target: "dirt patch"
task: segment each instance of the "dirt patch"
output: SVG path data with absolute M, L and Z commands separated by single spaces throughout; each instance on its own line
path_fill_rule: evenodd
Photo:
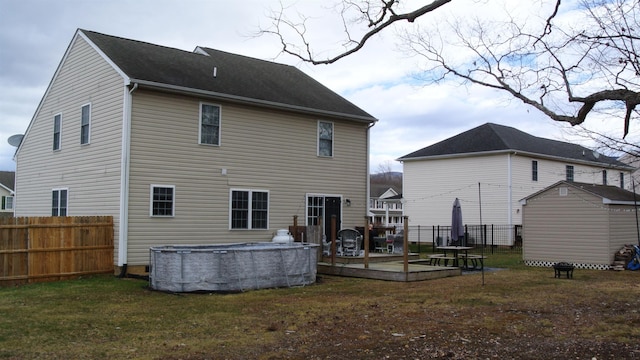
M 311 302 L 306 298 L 289 298 L 281 303 L 288 311 L 264 311 L 269 324 L 255 324 L 266 332 L 278 335 L 273 343 L 261 344 L 260 340 L 243 348 L 218 349 L 214 352 L 191 353 L 186 357 L 162 357 L 168 359 L 258 358 L 263 359 L 584 359 L 631 359 L 640 357 L 640 287 L 635 276 L 629 285 L 616 281 L 607 285 L 607 279 L 632 275 L 612 272 L 579 272 L 573 280 L 553 278 L 553 269 L 536 271 L 503 271 L 487 274 L 486 284 L 482 286 L 480 274 L 415 283 L 402 284 L 368 280 L 355 280 L 325 276 L 317 287 L 336 288 L 334 297 L 329 292 L 320 294 Z M 345 288 L 341 286 L 350 281 L 356 284 Z

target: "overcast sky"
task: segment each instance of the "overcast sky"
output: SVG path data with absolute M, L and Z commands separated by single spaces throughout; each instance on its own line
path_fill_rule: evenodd
M 273 37 L 252 37 L 259 28 L 268 26 L 270 9 L 279 9 L 280 0 L 56 0 L 0 0 L 0 170 L 15 170 L 14 149 L 7 142 L 8 136 L 24 133 L 48 85 L 77 28 L 84 29 L 191 51 L 198 45 L 296 66 L 309 75 L 379 119 L 371 131 L 371 171 L 376 172 L 382 164 L 391 164 L 394 170 L 401 171 L 402 167 L 395 159 L 487 122 L 509 125 L 534 135 L 561 140 L 560 124 L 547 118 L 532 108 L 489 89 L 448 84 L 421 86 L 412 75 L 417 60 L 398 52 L 394 32 L 388 32 L 369 43 L 363 51 L 332 65 L 313 66 L 281 53 L 278 40 Z M 339 18 L 331 17 L 329 11 L 323 12 L 320 6 L 328 1 L 297 1 L 300 12 L 311 11 L 314 28 L 319 39 L 332 44 L 337 42 L 341 35 Z M 450 12 L 492 12 L 487 0 L 454 0 L 443 10 L 431 14 L 420 21 L 439 21 Z M 511 4 L 529 3 L 512 0 Z M 293 1 L 282 0 L 286 5 Z

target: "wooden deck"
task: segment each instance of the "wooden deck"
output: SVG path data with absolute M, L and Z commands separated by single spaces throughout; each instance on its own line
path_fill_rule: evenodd
M 408 272 L 404 271 L 403 255 L 369 254 L 369 268 L 364 267 L 364 257 L 336 257 L 335 265 L 331 265 L 331 257 L 323 257 L 321 262 L 317 263 L 317 270 L 318 274 L 363 278 L 381 280 L 405 282 L 421 281 L 453 276 L 458 276 L 462 274 L 461 268 L 428 265 L 426 260 L 420 260 L 417 254 L 409 254 Z

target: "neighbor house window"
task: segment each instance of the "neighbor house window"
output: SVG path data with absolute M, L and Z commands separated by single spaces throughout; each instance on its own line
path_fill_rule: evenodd
M 151 185 L 150 196 L 150 215 L 160 217 L 174 217 L 175 202 L 174 200 L 175 186 L 171 185 Z
M 68 193 L 68 189 L 54 189 L 52 192 L 52 216 L 67 216 Z
M 333 156 L 333 122 L 328 122 L 318 121 L 318 156 L 331 157 Z
M 538 161 L 534 160 L 532 162 L 532 181 L 538 181 Z
M 200 108 L 200 117 L 199 144 L 220 145 L 220 135 L 221 111 L 220 106 L 201 103 Z
M 231 190 L 231 198 L 230 202 L 231 206 L 230 225 L 231 229 L 268 229 L 268 221 L 269 195 L 268 191 L 256 190 Z
M 607 185 L 607 172 L 608 171 L 604 170 L 602 172 L 602 183 L 603 185 Z
M 14 206 L 13 204 L 14 200 L 14 197 L 12 196 L 2 196 L 0 209 L 3 210 L 13 210 Z
M 87 104 L 81 107 L 81 125 L 80 144 L 89 144 L 90 140 L 90 134 L 91 112 L 91 104 Z
M 619 175 L 620 179 L 620 188 L 624 189 L 624 173 L 622 172 L 621 171 Z
M 54 116 L 53 137 L 53 151 L 58 150 L 60 149 L 61 141 L 61 120 L 62 122 L 61 114 L 58 114 Z
M 570 165 L 566 165 L 566 180 L 569 181 L 574 181 L 574 166 Z

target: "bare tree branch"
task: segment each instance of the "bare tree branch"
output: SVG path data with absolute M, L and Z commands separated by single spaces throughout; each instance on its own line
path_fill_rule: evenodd
M 583 10 L 579 21 L 566 21 L 565 17 L 575 14 L 575 9 L 564 6 L 561 0 L 540 1 L 541 15 L 515 19 L 514 14 L 472 20 L 471 26 L 462 26 L 462 21 L 450 21 L 446 36 L 438 31 L 427 33 L 417 26 L 410 32 L 405 33 L 402 40 L 413 53 L 423 57 L 427 81 L 436 83 L 451 77 L 467 82 L 502 91 L 537 109 L 553 120 L 574 125 L 583 124 L 591 114 L 597 114 L 600 108 L 611 108 L 612 119 L 623 119 L 623 140 L 629 132 L 631 125 L 639 122 L 640 90 L 640 2 L 636 0 L 579 0 Z M 324 58 L 316 57 L 307 38 L 306 17 L 295 23 L 284 17 L 284 9 L 272 16 L 273 28 L 261 33 L 275 35 L 281 40 L 282 52 L 313 64 L 330 64 L 360 51 L 371 38 L 399 22 L 414 23 L 417 19 L 442 7 L 452 0 L 433 0 L 410 11 L 398 11 L 400 0 L 342 0 L 341 22 L 347 39 L 342 53 Z M 285 27 L 297 37 L 298 47 L 285 39 Z M 368 29 L 356 38 L 353 25 L 363 25 Z M 349 21 L 347 14 L 357 13 L 356 19 Z M 440 19 L 433 26 L 448 25 Z
M 286 20 L 283 16 L 284 9 L 282 9 L 278 15 L 271 17 L 276 30 L 261 30 L 260 32 L 266 34 L 271 34 L 279 37 L 282 45 L 282 52 L 294 56 L 303 61 L 311 63 L 315 65 L 326 64 L 331 64 L 360 50 L 364 47 L 367 41 L 396 22 L 405 21 L 412 23 L 418 18 L 443 6 L 453 0 L 436 0 L 413 11 L 401 14 L 396 14 L 392 7 L 398 3 L 394 0 L 380 0 L 382 4 L 382 10 L 379 16 L 375 19 L 370 18 L 368 12 L 360 9 L 369 21 L 368 26 L 372 29 L 361 36 L 360 40 L 352 40 L 347 29 L 346 33 L 349 38 L 349 44 L 354 46 L 335 56 L 324 59 L 316 59 L 310 50 L 309 44 L 304 36 L 305 32 L 299 30 L 299 26 L 304 28 L 304 23 L 298 24 Z M 304 55 L 299 52 L 289 43 L 285 41 L 281 27 L 283 24 L 296 31 L 301 42 L 305 44 L 306 51 Z M 343 15 L 343 24 L 345 19 Z

